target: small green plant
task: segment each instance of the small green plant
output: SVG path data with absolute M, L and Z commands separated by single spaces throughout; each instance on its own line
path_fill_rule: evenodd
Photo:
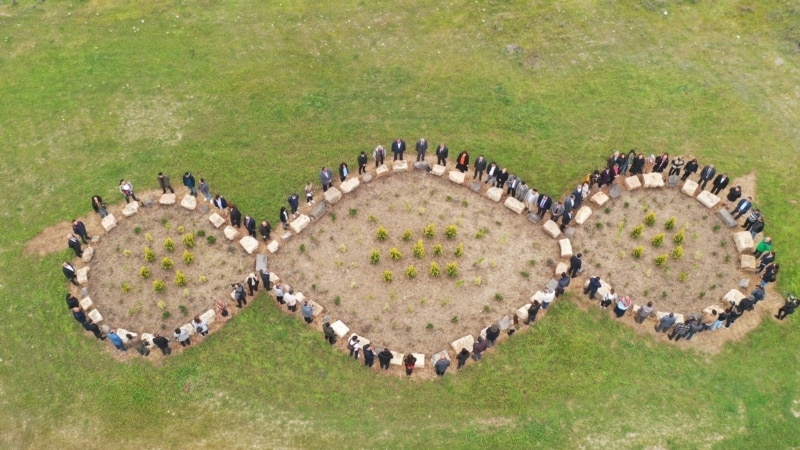
M 152 284 L 153 288 L 154 291 L 159 293 L 164 291 L 166 287 L 166 285 L 165 281 L 161 280 L 154 280 Z
M 337 219 L 337 217 L 335 213 L 331 213 L 331 221 L 335 223 Z
M 145 266 L 142 266 L 140 269 L 140 276 L 144 279 L 146 279 L 150 277 L 151 276 L 151 272 L 149 268 Z
M 434 261 L 435 262 L 431 262 L 429 270 L 429 275 L 433 277 L 439 277 L 441 274 L 441 269 L 439 265 Z
M 674 235 L 672 240 L 675 245 L 681 245 L 684 243 L 685 239 L 685 230 L 681 229 L 678 233 Z
M 699 294 L 699 298 L 701 299 L 705 297 L 706 293 L 705 291 L 701 291 Z
M 635 239 L 639 238 L 643 235 L 644 229 L 644 225 L 638 225 L 632 229 L 630 236 Z
M 456 225 L 448 225 L 445 229 L 445 235 L 447 239 L 453 239 L 457 236 L 458 232 Z
M 305 244 L 300 244 L 299 248 L 299 252 L 302 253 L 304 253 L 306 249 Z
M 457 257 L 461 257 L 464 253 L 464 247 L 462 243 L 459 243 L 456 247 L 454 253 L 455 256 Z
M 181 234 L 185 232 L 185 227 L 183 226 L 178 226 L 177 231 L 177 232 Z
M 655 212 L 651 212 L 646 215 L 645 218 L 645 224 L 648 226 L 652 226 L 655 224 L 656 220 L 656 216 Z
M 174 267 L 174 263 L 172 259 L 168 257 L 164 257 L 161 261 L 161 267 L 166 270 L 172 269 Z
M 358 212 L 359 211 L 355 208 L 349 208 L 348 213 L 350 217 L 356 217 Z
M 391 271 L 387 270 L 385 270 L 382 275 L 384 283 L 391 283 L 393 280 L 393 274 Z
M 385 241 L 388 237 L 388 233 L 386 229 L 382 226 L 379 226 L 377 230 L 376 231 L 376 238 L 380 241 Z
M 124 282 L 122 283 L 121 284 L 121 289 L 123 293 L 127 293 L 131 290 L 131 286 L 128 283 Z
M 156 257 L 156 255 L 154 251 L 148 247 L 145 247 L 144 253 L 144 257 L 146 261 L 151 262 L 155 261 Z
M 206 240 L 209 245 L 211 245 L 215 244 L 216 240 L 216 237 L 212 235 L 209 235 Z
M 665 234 L 663 233 L 659 233 L 661 234 L 658 234 L 652 238 L 651 243 L 653 247 L 659 247 L 664 244 Z
M 676 221 L 675 217 L 670 217 L 665 223 L 665 229 L 668 231 L 670 231 L 674 229 L 676 225 Z
M 420 215 L 424 215 L 426 211 L 425 207 L 419 207 L 418 210 L 418 214 Z
M 122 251 L 124 257 L 130 257 L 132 255 L 132 251 L 128 249 L 126 249 Z
M 165 301 L 161 300 L 157 302 L 157 307 L 162 310 L 165 310 L 167 306 Z
M 629 202 L 624 202 L 623 206 L 625 207 L 623 208 L 629 208 L 630 204 Z
M 338 249 L 341 253 L 345 253 L 347 252 L 347 248 L 346 244 L 343 243 L 339 245 Z
M 165 250 L 169 251 L 170 252 L 174 251 L 175 246 L 174 242 L 171 238 L 167 238 L 164 242 L 163 246 Z
M 390 258 L 395 261 L 402 259 L 403 255 L 402 254 L 396 247 L 393 247 L 389 250 Z
M 434 325 L 431 323 L 427 323 L 426 325 L 426 329 L 428 330 L 432 330 L 434 329 Z
M 503 301 L 504 298 L 502 294 L 499 293 L 495 293 L 494 295 L 494 299 L 499 302 L 499 301 Z
M 435 236 L 436 232 L 436 228 L 435 224 L 430 224 L 426 226 L 425 226 L 423 230 L 423 235 L 428 238 L 432 238 Z
M 635 247 L 632 251 L 632 255 L 635 259 L 639 259 L 643 256 L 644 252 L 644 247 L 642 246 L 637 246 L 639 247 Z
M 154 239 L 153 238 L 152 234 L 148 232 L 149 233 L 145 233 L 145 238 L 146 242 L 151 243 L 152 243 Z
M 409 265 L 406 270 L 406 275 L 409 279 L 413 279 L 416 278 L 417 274 L 417 270 L 414 265 Z
M 184 316 L 188 316 L 189 314 L 188 308 L 184 305 L 179 305 L 179 310 L 182 314 Z
M 612 211 L 613 210 L 609 207 L 607 207 L 604 209 L 604 213 L 606 214 L 610 214 Z
M 403 233 L 402 238 L 402 240 L 407 242 L 408 240 L 409 242 L 412 237 L 412 232 L 410 229 L 406 229 Z
M 521 271 L 520 274 L 523 278 L 529 278 L 530 274 L 528 271 Z
M 534 267 L 535 267 L 536 263 L 537 262 L 533 259 L 530 259 L 528 262 L 529 266 Z
M 482 278 L 480 277 L 476 277 L 474 278 L 473 279 L 473 285 L 477 287 L 482 285 Z
M 446 272 L 449 278 L 456 278 L 458 275 L 458 268 L 456 262 L 451 262 L 453 263 L 448 263 L 446 267 Z
M 419 239 L 415 245 L 414 244 L 413 250 L 414 256 L 418 258 L 422 258 L 424 257 L 426 253 L 423 241 L 422 239 Z
M 142 309 L 143 309 L 143 305 L 141 301 L 137 301 L 133 307 L 128 311 L 129 316 L 133 316 L 138 314 L 141 313 Z
M 689 275 L 687 272 L 683 271 L 681 271 L 678 276 L 678 281 L 683 282 L 687 281 L 689 276 Z
M 678 260 L 683 257 L 684 253 L 684 251 L 683 247 L 679 245 L 673 249 L 671 255 L 674 260 Z
M 142 230 L 140 226 L 135 226 L 133 230 L 135 234 L 140 234 Z
M 699 260 L 702 259 L 703 255 L 701 251 L 696 251 L 694 254 L 694 258 L 695 260 Z
M 201 283 L 205 283 L 209 280 L 208 279 L 206 276 L 202 275 L 200 277 L 199 275 L 198 281 Z
M 206 232 L 203 230 L 198 230 L 196 234 L 198 237 L 203 238 L 206 236 Z
M 719 232 L 721 228 L 721 226 L 720 224 L 716 224 L 712 227 L 712 231 L 715 233 Z
M 458 316 L 453 316 L 450 320 L 451 323 L 456 324 L 459 322 Z
M 477 232 L 476 233 L 475 238 L 478 239 L 482 239 L 488 233 L 488 229 L 486 228 L 482 228 Z
M 177 270 L 175 276 L 175 284 L 178 286 L 185 286 L 188 282 L 186 275 L 179 270 Z
M 433 252 L 435 256 L 442 256 L 443 252 L 443 246 L 440 244 L 435 244 L 433 248 Z
M 667 254 L 663 254 L 658 256 L 654 259 L 654 261 L 655 265 L 659 267 L 665 266 L 668 259 L 668 255 Z
M 595 225 L 596 229 L 601 230 L 603 229 L 604 225 L 603 223 L 598 221 Z
M 370 215 L 368 218 L 368 222 L 371 223 L 377 223 L 378 220 L 377 219 L 374 215 Z
M 489 305 L 484 305 L 483 309 L 482 309 L 484 313 L 490 313 L 491 311 L 491 309 Z
M 370 263 L 374 265 L 378 264 L 380 261 L 380 252 L 376 249 L 372 249 L 371 253 L 370 254 Z
M 188 250 L 184 250 L 182 257 L 185 264 L 187 265 L 191 265 L 194 261 L 194 255 L 190 252 Z
M 338 306 L 341 304 L 341 297 L 338 295 L 334 297 L 334 303 L 337 307 Z
M 163 311 L 162 314 L 162 320 L 168 320 L 170 318 L 171 314 L 169 311 Z
M 194 234 L 192 233 L 186 233 L 188 234 L 184 234 L 182 239 L 183 243 L 186 248 L 193 248 L 195 244 Z

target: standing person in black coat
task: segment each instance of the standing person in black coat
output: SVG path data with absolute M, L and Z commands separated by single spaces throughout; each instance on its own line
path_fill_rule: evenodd
M 726 174 L 722 173 L 722 174 L 716 176 L 712 184 L 713 186 L 711 190 L 711 193 L 716 195 L 729 184 L 730 179 L 728 178 Z
M 237 228 L 241 227 L 241 213 L 236 205 L 232 204 L 230 204 L 230 215 L 231 225 Z
M 417 156 L 416 161 L 420 162 L 425 160 L 426 152 L 428 148 L 428 141 L 423 137 L 418 140 L 416 144 L 416 148 Z
M 249 235 L 254 238 L 256 237 L 256 225 L 255 221 L 251 216 L 247 215 L 245 217 L 244 223 L 245 227 L 247 230 Z
M 367 344 L 362 348 L 362 352 L 364 357 L 364 362 L 365 366 L 372 368 L 374 364 L 375 354 L 371 347 L 371 344 Z
M 88 241 L 92 239 L 87 234 L 86 226 L 80 221 L 76 219 L 73 219 L 72 224 L 72 229 L 74 234 L 80 237 L 84 244 L 88 244 L 87 240 Z
M 486 331 L 486 338 L 487 344 L 490 348 L 496 344 L 496 340 L 499 338 L 500 332 L 499 326 L 496 324 L 492 324 Z
M 280 220 L 282 224 L 282 226 L 284 230 L 288 228 L 288 224 L 289 216 L 287 211 L 285 207 L 281 207 L 280 214 Z
M 413 370 L 415 366 L 417 360 L 415 356 L 413 354 L 409 353 L 410 354 L 407 354 L 403 360 L 404 365 L 406 373 L 408 376 L 412 375 Z
M 577 276 L 578 272 L 581 268 L 582 264 L 582 253 L 578 253 L 572 256 L 570 261 L 569 272 L 569 277 L 574 278 Z
M 446 166 L 448 154 L 449 154 L 449 150 L 445 143 L 440 143 L 436 150 L 437 162 L 438 165 Z
M 162 354 L 166 356 L 171 354 L 170 342 L 169 339 L 157 333 L 152 340 L 155 345 L 161 350 Z
M 344 162 L 341 162 L 338 168 L 338 170 L 340 177 L 340 181 L 342 182 L 346 181 L 346 179 L 349 174 L 349 169 L 348 165 Z
M 82 257 L 83 253 L 81 247 L 81 243 L 75 235 L 70 233 L 68 236 L 68 247 L 72 249 L 75 253 L 77 257 Z
M 483 155 L 479 155 L 474 164 L 474 172 L 473 179 L 482 180 L 483 174 L 487 167 L 487 161 Z
M 295 217 L 298 215 L 297 211 L 299 207 L 299 197 L 297 193 L 293 193 L 288 197 L 287 202 L 289 203 L 291 210 L 292 215 Z
M 74 285 L 79 286 L 76 275 L 76 269 L 72 265 L 67 262 L 62 262 L 62 272 L 69 281 Z
M 549 210 L 552 205 L 552 200 L 549 196 L 545 194 L 541 194 L 538 200 L 537 205 L 538 209 L 537 210 L 537 215 L 541 218 L 543 218 L 545 213 Z
M 707 183 L 713 179 L 716 174 L 716 170 L 714 165 L 710 164 L 705 166 L 700 173 L 700 178 L 699 183 L 701 187 L 701 190 L 705 190 Z
M 379 360 L 380 368 L 387 371 L 390 367 L 390 362 L 394 357 L 392 353 L 388 348 L 385 348 L 377 354 Z
M 157 178 L 158 181 L 163 193 L 166 194 L 167 190 L 174 194 L 174 190 L 171 185 L 170 180 L 168 176 L 163 174 L 163 172 L 159 172 Z
M 261 224 L 260 229 L 260 233 L 262 236 L 264 242 L 265 242 L 269 241 L 271 232 L 272 230 L 271 225 L 268 221 L 264 220 Z
M 684 181 L 690 176 L 697 172 L 699 168 L 699 164 L 697 160 L 698 159 L 693 159 L 687 163 L 684 169 L 684 173 L 682 177 L 681 178 L 682 181 Z
M 497 174 L 494 186 L 502 189 L 504 186 L 509 177 L 509 174 L 506 168 L 502 168 Z
M 183 177 L 183 184 L 190 190 L 190 194 L 193 196 L 197 195 L 195 178 L 193 176 L 190 172 L 185 172 L 184 176 Z
M 734 202 L 738 200 L 741 196 L 742 194 L 741 186 L 733 186 L 729 191 L 726 197 L 729 202 Z
M 366 166 L 368 161 L 368 157 L 364 151 L 362 151 L 359 155 L 357 160 L 359 169 L 359 175 L 361 174 L 365 174 L 366 172 Z
M 108 214 L 107 206 L 100 196 L 96 195 L 92 197 L 92 207 L 94 211 L 100 215 L 101 219 L 106 217 L 109 213 Z
M 457 370 L 461 370 L 464 366 L 470 355 L 470 351 L 466 348 L 462 348 L 458 355 L 456 357 L 458 363 L 457 364 Z
M 391 149 L 394 155 L 394 161 L 399 160 L 403 161 L 403 155 L 406 149 L 406 145 L 405 141 L 398 137 L 392 144 Z
M 456 165 L 456 169 L 463 173 L 467 172 L 469 163 L 469 156 L 466 151 L 462 151 L 457 158 Z
M 644 154 L 639 154 L 634 160 L 631 165 L 630 171 L 631 175 L 637 175 L 643 173 L 644 168 L 646 160 Z

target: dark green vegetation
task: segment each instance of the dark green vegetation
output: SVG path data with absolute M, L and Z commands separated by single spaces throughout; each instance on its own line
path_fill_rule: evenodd
M 24 243 L 50 225 L 88 212 L 92 193 L 117 201 L 116 182 L 125 176 L 139 188 L 156 188 L 155 174 L 163 169 L 177 186 L 182 172 L 189 169 L 256 217 L 274 219 L 288 193 L 315 179 L 320 166 L 346 160 L 354 172 L 356 154 L 402 135 L 411 145 L 420 135 L 449 144 L 452 155 L 463 149 L 502 163 L 541 190 L 560 195 L 615 149 L 694 154 L 736 176 L 757 171 L 758 198 L 783 262 L 779 289 L 800 288 L 793 231 L 800 217 L 795 203 L 800 110 L 799 72 L 800 8 L 790 1 L 737 2 L 597 1 L 535 2 L 279 2 L 34 2 L 21 0 L 18 6 L 0 5 L 0 196 L 4 232 L 0 236 L 0 296 L 5 314 L 0 329 L 0 448 L 97 448 L 116 441 L 135 447 L 451 447 L 699 447 L 782 448 L 800 446 L 797 419 L 798 316 L 779 324 L 769 319 L 755 332 L 712 357 L 656 344 L 595 311 L 584 313 L 568 302 L 559 302 L 534 330 L 516 337 L 478 365 L 471 362 L 460 375 L 423 383 L 368 373 L 295 320 L 259 301 L 202 344 L 156 368 L 146 361 L 119 364 L 99 349 L 105 344 L 85 336 L 65 309 L 59 263 L 69 252 L 41 258 L 21 255 Z M 519 44 L 520 52 L 506 52 L 507 44 Z

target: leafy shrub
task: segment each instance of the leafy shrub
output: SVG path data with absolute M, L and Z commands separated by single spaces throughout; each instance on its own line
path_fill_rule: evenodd
M 652 240 L 651 239 L 651 244 L 655 247 L 659 247 L 664 243 L 665 235 L 664 233 L 657 234 L 659 235 L 654 236 Z
M 456 263 L 454 262 L 447 264 L 446 271 L 448 277 L 453 278 L 457 277 L 458 275 L 458 268 Z
M 402 259 L 403 255 L 402 254 L 396 247 L 392 247 L 389 252 L 390 256 L 391 259 L 396 261 Z
M 436 233 L 436 229 L 435 224 L 430 224 L 423 228 L 423 234 L 425 237 L 432 238 L 434 237 Z
M 457 236 L 458 232 L 456 225 L 448 225 L 445 229 L 445 234 L 446 238 L 450 239 L 454 239 Z
M 172 259 L 168 257 L 164 257 L 161 261 L 161 267 L 166 270 L 172 269 L 174 267 L 174 263 Z
M 151 272 L 149 268 L 145 266 L 142 266 L 140 269 L 140 276 L 144 279 L 146 279 L 150 277 L 151 276 Z
M 145 233 L 145 238 L 146 242 L 150 243 L 154 241 L 152 234 L 148 232 L 149 233 Z
M 168 311 L 163 311 L 162 314 L 162 320 L 168 320 L 171 315 L 172 314 Z
M 380 241 L 385 241 L 388 237 L 388 232 L 383 226 L 379 226 L 377 230 L 376 231 L 376 238 Z
M 166 285 L 165 281 L 161 280 L 154 280 L 152 284 L 153 288 L 155 292 L 162 292 L 166 289 Z
M 184 286 L 186 285 L 188 281 L 186 275 L 184 274 L 179 270 L 177 272 L 176 270 L 175 280 L 175 284 L 178 286 Z
M 188 250 L 184 250 L 183 255 L 183 260 L 186 265 L 191 265 L 194 261 L 194 255 L 190 252 Z
M 499 293 L 495 293 L 494 298 L 497 301 L 502 301 L 504 299 L 503 295 Z
M 198 237 L 202 238 L 206 236 L 206 234 L 204 230 L 198 230 L 196 234 L 197 234 Z
M 370 254 L 370 263 L 374 265 L 379 263 L 380 261 L 380 252 L 376 249 L 372 249 L 371 253 Z
M 664 254 L 657 256 L 654 260 L 655 265 L 660 267 L 666 265 L 667 259 L 668 259 L 668 255 L 667 254 Z
M 206 283 L 208 280 L 206 276 L 202 275 L 198 278 L 199 283 Z
M 191 248 L 194 247 L 195 243 L 194 234 L 192 233 L 187 233 L 182 238 L 184 246 L 187 248 Z
M 419 239 L 415 245 L 414 244 L 413 250 L 414 256 L 418 258 L 422 258 L 424 257 L 426 253 L 423 241 L 422 239 Z
M 685 230 L 681 229 L 677 234 L 673 236 L 673 243 L 676 245 L 681 245 L 684 243 L 685 239 Z
M 393 280 L 393 274 L 391 271 L 387 270 L 383 272 L 383 281 L 386 283 L 391 283 Z
M 350 217 L 356 217 L 358 210 L 355 208 L 350 208 L 348 211 Z
M 639 259 L 643 256 L 644 252 L 644 247 L 640 246 L 636 247 L 632 250 L 632 255 L 635 259 Z
M 652 226 L 654 225 L 656 221 L 656 217 L 655 212 L 649 212 L 645 217 L 645 224 L 648 226 Z
M 414 265 L 409 265 L 406 270 L 406 274 L 409 279 L 414 279 L 417 275 L 417 270 Z
M 408 230 L 405 230 L 402 236 L 402 240 L 407 242 L 408 241 L 412 238 L 412 231 L 407 229 Z
M 124 282 L 122 283 L 121 284 L 121 289 L 123 293 L 127 293 L 131 290 L 131 286 L 128 283 Z
M 665 223 L 665 229 L 668 231 L 670 231 L 674 229 L 676 224 L 676 220 L 675 217 L 670 217 Z
M 644 230 L 644 226 L 643 225 L 639 225 L 635 227 L 634 227 L 630 234 L 632 238 L 636 239 L 642 236 Z
M 464 247 L 462 243 L 459 243 L 456 247 L 454 253 L 455 256 L 457 257 L 461 257 L 464 253 Z
M 144 254 L 145 261 L 152 262 L 156 259 L 156 255 L 154 251 L 148 247 L 145 247 Z
M 212 235 L 209 235 L 206 240 L 209 245 L 213 245 L 216 241 L 216 237 Z
M 185 227 L 183 226 L 178 226 L 177 231 L 177 232 L 182 234 L 183 233 L 185 232 Z
M 477 287 L 482 285 L 482 278 L 480 277 L 475 277 L 473 280 L 473 285 Z
M 476 233 L 475 238 L 478 239 L 482 239 L 488 233 L 488 229 L 486 228 L 482 228 Z
M 188 316 L 189 312 L 187 307 L 184 305 L 179 305 L 179 309 L 183 316 Z
M 683 271 L 681 271 L 678 276 L 678 281 L 683 282 L 687 281 L 689 276 L 689 275 L 687 272 Z
M 681 258 L 684 254 L 684 250 L 682 246 L 679 245 L 673 249 L 671 255 L 673 259 L 677 260 Z
M 142 230 L 140 226 L 136 226 L 133 230 L 135 234 L 140 234 Z
M 174 241 L 170 238 L 167 238 L 164 242 L 163 246 L 165 250 L 169 251 L 170 252 L 174 251 L 174 247 L 175 247 Z
M 429 275 L 433 277 L 438 277 L 441 275 L 441 271 L 440 267 L 436 262 L 432 262 L 429 269 Z
M 442 256 L 443 252 L 443 246 L 440 244 L 436 244 L 433 248 L 433 252 L 435 256 Z
M 374 215 L 370 215 L 368 218 L 368 222 L 373 223 L 377 223 L 377 219 Z

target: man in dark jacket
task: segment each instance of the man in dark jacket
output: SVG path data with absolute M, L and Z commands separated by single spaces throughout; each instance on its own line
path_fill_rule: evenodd
M 72 220 L 72 230 L 75 235 L 79 236 L 84 244 L 88 244 L 91 239 L 88 235 L 84 223 L 76 219 Z
M 163 193 L 166 194 L 167 190 L 174 194 L 174 190 L 171 185 L 170 180 L 168 176 L 163 174 L 163 172 L 159 172 L 157 177 L 158 181 Z
M 720 193 L 728 184 L 730 180 L 725 173 L 717 175 L 713 182 L 713 186 L 711 190 L 711 193 L 716 195 Z
M 190 172 L 186 172 L 183 177 L 183 184 L 189 189 L 192 196 L 196 196 L 196 187 L 195 189 L 196 184 L 195 179 L 191 173 Z
M 487 161 L 483 155 L 479 155 L 474 164 L 474 173 L 473 178 L 478 180 L 482 180 L 483 174 L 487 167 Z
M 426 152 L 428 147 L 428 141 L 423 137 L 418 140 L 416 144 L 416 148 L 417 156 L 416 161 L 425 161 Z
M 378 353 L 379 364 L 381 369 L 386 370 L 390 369 L 390 363 L 394 356 L 388 348 L 384 348 L 381 352 Z
M 715 165 L 711 164 L 704 167 L 700 173 L 700 178 L 699 183 L 702 190 L 705 190 L 707 183 L 713 179 L 716 173 Z

